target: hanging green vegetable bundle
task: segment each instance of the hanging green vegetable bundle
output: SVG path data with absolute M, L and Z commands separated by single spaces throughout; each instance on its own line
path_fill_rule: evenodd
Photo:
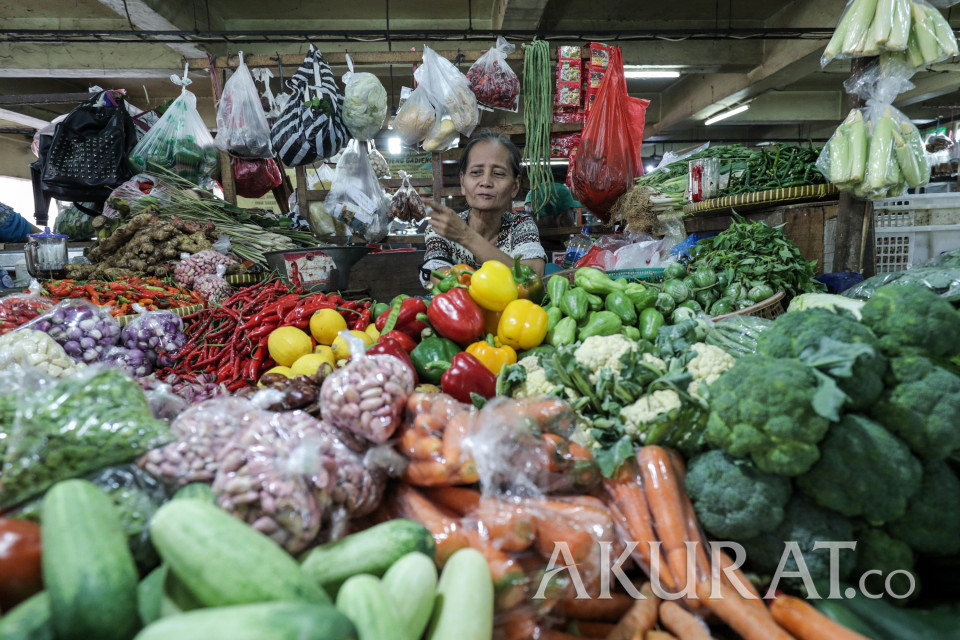
M 530 189 L 532 193 L 531 200 L 534 212 L 538 212 L 553 198 L 555 190 L 550 161 L 550 129 L 552 120 L 553 86 L 549 43 L 544 40 L 535 40 L 529 45 L 523 45 L 525 51 L 523 81 L 524 113 L 524 122 L 526 133 L 526 142 L 523 155 L 526 162 Z

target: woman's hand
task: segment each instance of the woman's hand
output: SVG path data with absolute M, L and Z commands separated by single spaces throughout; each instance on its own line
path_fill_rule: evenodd
M 433 200 L 427 200 L 424 204 L 426 205 L 429 218 L 429 223 L 436 233 L 450 241 L 462 244 L 468 237 L 471 231 L 466 222 L 453 210 Z

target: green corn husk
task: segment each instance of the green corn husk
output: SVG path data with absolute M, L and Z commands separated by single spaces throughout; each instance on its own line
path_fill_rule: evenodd
M 909 144 L 897 130 L 893 131 L 895 155 L 904 179 L 907 185 L 912 188 L 920 185 L 922 180 L 918 163 L 912 149 Z
M 834 184 L 840 184 L 847 181 L 847 172 L 849 160 L 849 148 L 848 125 L 841 125 L 837 130 L 834 136 L 829 142 L 830 165 L 829 172 L 829 181 Z
M 931 170 L 927 157 L 925 146 L 918 129 L 911 123 L 906 121 L 901 121 L 901 127 L 902 133 L 906 143 L 910 147 L 912 155 L 917 161 L 921 181 L 918 186 L 924 185 L 929 182 L 931 175 Z
M 860 12 L 859 6 L 863 4 L 864 0 L 854 0 L 849 9 L 845 11 L 832 36 L 823 54 L 823 60 L 828 61 L 838 56 L 843 50 L 846 39 L 851 29 L 858 26 L 856 22 L 857 17 Z
M 924 66 L 924 61 L 922 53 L 920 49 L 915 26 L 911 21 L 912 25 L 906 53 L 906 61 L 909 68 L 918 68 Z
M 890 186 L 888 179 L 889 168 L 893 161 L 893 129 L 894 125 L 891 108 L 887 108 L 882 116 L 874 125 L 869 143 L 868 157 L 863 185 L 864 192 L 877 193 Z
M 894 11 L 893 5 L 895 0 L 878 0 L 871 32 L 871 36 L 877 46 L 885 46 L 890 37 L 893 25 L 891 17 Z
M 912 3 L 913 28 L 924 63 L 928 64 L 937 61 L 942 57 L 940 48 L 937 41 L 935 28 L 930 15 L 927 11 L 925 6 L 919 3 Z
M 861 54 L 867 45 L 867 41 L 870 37 L 870 30 L 873 18 L 876 12 L 878 0 L 855 0 L 848 13 L 849 24 L 845 31 L 843 45 L 841 49 L 844 54 L 856 56 Z
M 892 23 L 888 34 L 888 38 L 885 43 L 885 48 L 889 51 L 904 51 L 907 47 L 911 26 L 911 0 L 892 0 L 891 15 Z
M 943 54 L 941 57 L 952 57 L 958 55 L 958 46 L 956 37 L 951 27 L 946 19 L 939 10 L 931 6 L 924 6 L 931 23 L 933 27 L 937 43 Z
M 863 181 L 866 168 L 867 150 L 867 128 L 861 110 L 854 110 L 851 114 L 853 118 L 849 125 L 848 135 L 849 147 L 848 163 L 845 170 L 845 181 L 859 183 Z

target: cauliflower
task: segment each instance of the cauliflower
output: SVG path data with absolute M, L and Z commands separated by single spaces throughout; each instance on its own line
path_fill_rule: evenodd
M 682 401 L 675 390 L 660 390 L 644 396 L 632 404 L 621 409 L 620 416 L 624 423 L 626 433 L 634 437 L 638 436 L 642 439 L 642 427 L 650 423 L 665 418 L 669 419 L 670 412 L 678 412 L 682 407 Z
M 665 361 L 655 356 L 650 353 L 643 353 L 642 361 L 653 366 L 663 372 L 665 372 L 668 367 Z
M 637 350 L 637 343 L 628 339 L 621 334 L 615 334 L 608 336 L 592 336 L 586 339 L 575 351 L 575 358 L 577 362 L 590 370 L 590 383 L 597 383 L 600 369 L 607 369 L 619 374 L 621 367 L 620 359 L 624 354 Z
M 693 377 L 693 381 L 689 384 L 687 392 L 696 397 L 700 397 L 698 392 L 701 385 L 709 385 L 716 381 L 722 373 L 731 368 L 735 363 L 735 358 L 719 347 L 700 342 L 695 344 L 690 348 L 697 354 L 687 365 L 687 370 Z
M 545 370 L 540 365 L 537 356 L 527 356 L 519 361 L 518 364 L 523 367 L 526 372 L 526 381 L 513 393 L 513 397 L 520 398 L 544 394 L 552 394 L 556 387 L 553 383 L 549 382 L 545 374 Z

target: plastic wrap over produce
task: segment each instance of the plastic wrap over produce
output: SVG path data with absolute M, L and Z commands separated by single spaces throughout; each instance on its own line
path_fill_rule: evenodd
M 337 370 L 323 381 L 320 395 L 323 419 L 335 427 L 375 444 L 382 444 L 391 438 L 403 420 L 403 406 L 414 387 L 413 373 L 404 362 L 391 356 L 364 356 L 361 348 L 346 365 Z M 354 354 L 353 346 L 350 353 Z
M 123 346 L 130 350 L 142 352 L 149 363 L 157 367 L 168 367 L 174 364 L 176 354 L 187 342 L 181 317 L 169 310 L 147 311 L 135 304 L 138 315 L 122 329 L 120 340 Z
M 0 487 L 0 508 L 9 507 L 37 495 L 60 480 L 82 477 L 105 467 L 129 461 L 171 440 L 172 435 L 167 425 L 155 419 L 140 387 L 128 376 L 118 371 L 100 366 L 92 366 L 63 379 L 43 385 L 31 393 L 18 393 L 11 428 L 3 456 L 3 483 Z
M 139 173 L 119 186 L 111 194 L 104 205 L 103 216 L 110 218 L 124 218 L 134 216 L 156 206 L 170 204 L 174 190 L 156 175 L 145 173 Z
M 32 320 L 55 305 L 55 301 L 40 295 L 42 288 L 37 280 L 31 279 L 28 289 L 25 293 L 14 294 L 0 298 L 0 336 L 21 326 Z
M 363 141 L 371 140 L 382 129 L 387 113 L 387 93 L 381 82 L 374 74 L 362 72 L 354 72 L 352 61 L 347 54 L 346 59 L 349 70 L 342 79 L 345 86 L 343 120 L 353 138 Z
M 54 378 L 66 377 L 85 367 L 83 363 L 76 361 L 67 355 L 63 348 L 46 333 L 29 329 L 0 335 L 0 369 L 6 370 L 21 371 L 25 367 L 31 367 Z
M 423 64 L 415 72 L 415 79 L 425 87 L 429 99 L 438 112 L 438 119 L 444 114 L 450 117 L 454 129 L 465 136 L 471 135 L 479 120 L 476 97 L 471 89 L 470 82 L 450 61 L 436 53 L 433 49 L 424 44 L 423 55 Z
M 79 299 L 69 299 L 57 304 L 33 320 L 22 326 L 21 330 L 33 330 L 45 332 L 60 345 L 68 355 L 79 362 L 90 364 L 103 358 L 108 349 L 116 345 L 120 337 L 121 329 L 118 323 L 110 314 L 108 310 Z
M 507 57 L 517 48 L 500 35 L 495 45 L 480 57 L 469 69 L 466 76 L 478 101 L 487 106 L 516 113 L 519 108 L 520 83 L 516 73 L 512 70 L 507 61 Z
M 398 110 L 394 122 L 394 129 L 406 144 L 415 145 L 425 140 L 433 129 L 437 118 L 435 109 L 430 101 L 426 88 L 422 84 L 411 92 L 409 96 Z
M 388 223 L 387 213 L 391 204 L 376 176 L 365 148 L 361 149 L 359 142 L 355 139 L 350 141 L 338 161 L 331 190 L 323 202 L 324 209 L 336 220 L 342 221 L 356 234 L 363 236 L 368 242 L 379 242 L 386 236 Z
M 952 303 L 960 303 L 960 249 L 944 254 L 928 262 L 906 270 L 877 275 L 867 279 L 843 292 L 841 296 L 864 301 L 872 297 L 878 288 L 886 285 L 899 286 L 923 286 Z
M 261 104 L 260 97 L 248 68 L 243 59 L 243 52 L 240 50 L 238 68 L 225 83 L 217 114 L 217 135 L 213 142 L 219 150 L 244 158 L 273 158 L 273 153 L 270 137 L 270 128 Z

